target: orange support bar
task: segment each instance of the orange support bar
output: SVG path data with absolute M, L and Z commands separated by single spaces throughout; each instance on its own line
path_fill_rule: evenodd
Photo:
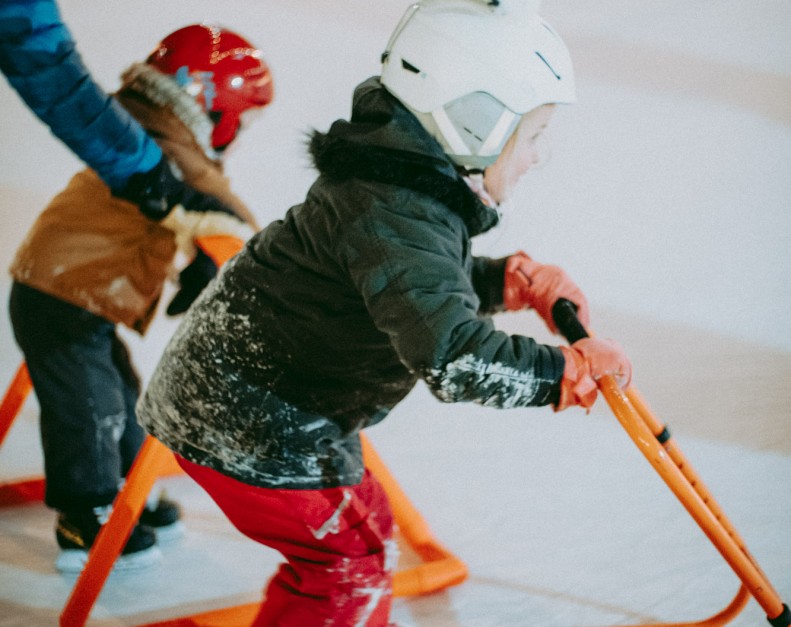
M 777 594 L 753 561 L 739 545 L 709 506 L 696 491 L 651 430 L 625 394 L 610 375 L 599 380 L 599 388 L 616 417 L 636 445 L 742 581 L 745 587 L 766 612 L 769 618 L 780 617 L 786 609 Z
M 411 596 L 429 593 L 460 583 L 465 580 L 468 574 L 466 565 L 438 542 L 424 519 L 408 498 L 366 437 L 361 434 L 365 466 L 374 474 L 385 490 L 394 515 L 395 521 L 402 536 L 406 541 L 424 561 L 424 563 L 395 573 L 393 592 L 394 596 Z
M 32 385 L 27 367 L 23 361 L 18 368 L 0 404 L 0 446 L 3 443 L 32 389 Z M 16 505 L 32 501 L 41 501 L 44 497 L 44 481 L 42 477 L 27 477 L 6 482 L 0 482 L 0 507 Z
M 655 418 L 635 387 L 623 392 L 612 376 L 604 376 L 598 382 L 598 387 L 615 416 L 635 444 L 741 580 L 743 588 L 747 590 L 765 611 L 772 627 L 791 627 L 791 613 L 747 550 L 745 544 L 684 456 L 672 441 L 666 427 Z M 559 299 L 553 307 L 552 314 L 557 327 L 570 343 L 592 336 L 576 317 L 576 305 L 565 299 Z M 675 627 L 697 627 L 721 625 L 732 619 L 744 606 L 741 589 L 731 604 L 719 614 L 702 622 L 676 624 Z
M 43 500 L 45 495 L 45 482 L 43 477 L 19 478 L 9 482 L 0 482 L 0 507 L 14 506 L 32 502 L 39 502 Z
M 632 625 L 625 625 L 621 627 L 723 627 L 733 620 L 741 611 L 750 599 L 750 595 L 744 585 L 741 585 L 736 595 L 726 608 L 714 615 L 704 620 L 692 622 L 660 623 Z
M 244 241 L 237 237 L 228 235 L 212 235 L 200 237 L 196 240 L 196 244 L 218 267 L 224 265 L 227 261 L 238 253 L 244 246 Z
M 21 409 L 32 388 L 30 377 L 24 361 L 19 367 L 0 404 L 0 446 L 8 433 L 14 420 Z
M 750 554 L 745 543 L 690 463 L 678 447 L 665 426 L 655 416 L 635 386 L 631 386 L 626 392 L 626 397 L 650 430 L 667 452 L 671 459 L 682 473 L 690 485 L 710 510 L 716 519 L 734 541 L 742 552 L 747 556 L 764 579 L 767 588 L 774 596 L 779 596 L 755 560 Z
M 110 517 L 99 533 L 91 549 L 84 569 L 78 578 L 60 617 L 60 627 L 81 627 L 85 624 L 102 588 L 140 515 L 150 492 L 163 467 L 171 456 L 170 451 L 154 437 L 147 436 L 128 475 L 124 486 L 116 498 Z

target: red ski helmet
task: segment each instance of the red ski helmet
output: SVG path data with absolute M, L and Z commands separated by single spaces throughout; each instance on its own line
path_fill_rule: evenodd
M 212 146 L 216 149 L 224 148 L 234 139 L 240 127 L 240 117 L 247 110 L 268 105 L 273 97 L 273 86 L 271 74 L 260 50 L 238 34 L 219 26 L 202 24 L 194 24 L 179 29 L 164 38 L 151 53 L 146 62 L 164 74 L 171 75 L 203 108 L 214 124 Z

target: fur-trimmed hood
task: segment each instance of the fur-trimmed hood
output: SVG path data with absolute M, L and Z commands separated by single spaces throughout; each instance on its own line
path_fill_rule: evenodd
M 122 82 L 121 93 L 130 91 L 143 96 L 152 103 L 160 107 L 168 108 L 191 132 L 195 140 L 209 159 L 218 162 L 220 158 L 213 148 L 211 142 L 213 127 L 211 120 L 194 98 L 181 88 L 173 78 L 162 73 L 150 65 L 143 63 L 134 63 L 121 76 Z
M 199 191 L 217 198 L 240 218 L 257 229 L 255 218 L 242 200 L 231 191 L 228 179 L 224 176 L 221 158 L 211 145 L 213 124 L 200 105 L 169 76 L 144 63 L 136 63 L 123 73 L 121 89 L 114 95 L 121 104 L 143 127 L 157 143 L 168 158 L 171 166 L 184 181 Z
M 315 166 L 321 174 L 335 180 L 355 178 L 400 186 L 430 196 L 461 216 L 472 237 L 497 225 L 498 213 L 480 201 L 433 138 L 426 132 L 415 117 L 381 85 L 378 77 L 372 77 L 358 87 L 354 95 L 351 121 L 337 120 L 327 133 L 313 131 L 309 143 L 309 150 Z

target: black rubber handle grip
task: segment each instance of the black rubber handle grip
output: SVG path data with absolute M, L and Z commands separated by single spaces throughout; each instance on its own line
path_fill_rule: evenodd
M 571 345 L 578 340 L 589 337 L 588 333 L 580 322 L 577 316 L 577 306 L 569 300 L 564 298 L 559 298 L 554 304 L 552 310 L 553 319 L 557 328 Z
M 783 604 L 783 610 L 780 615 L 772 619 L 767 616 L 768 621 L 772 627 L 788 627 L 791 623 L 791 611 L 787 605 Z

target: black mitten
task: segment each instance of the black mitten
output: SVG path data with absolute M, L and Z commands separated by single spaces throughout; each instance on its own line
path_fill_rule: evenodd
M 143 214 L 150 219 L 158 221 L 164 219 L 176 204 L 181 203 L 188 189 L 187 185 L 176 177 L 167 159 L 163 156 L 156 166 L 147 172 L 133 174 L 123 187 L 113 190 L 113 195 L 137 204 Z
M 179 277 L 180 288 L 167 307 L 166 312 L 168 316 L 175 316 L 184 313 L 190 306 L 210 281 L 216 276 L 218 269 L 213 260 L 199 248 L 193 261 L 180 272 Z
M 214 196 L 201 192 L 176 177 L 171 166 L 164 156 L 156 166 L 147 172 L 134 174 L 122 188 L 112 190 L 113 195 L 137 204 L 141 212 L 147 217 L 156 221 L 162 221 L 176 205 L 180 205 L 188 212 L 225 214 L 239 219 L 238 215 L 228 206 Z

